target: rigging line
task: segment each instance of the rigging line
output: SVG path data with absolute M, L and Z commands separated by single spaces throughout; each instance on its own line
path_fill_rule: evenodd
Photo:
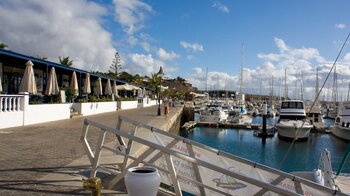
M 307 114 L 307 116 L 309 115 L 311 110 L 312 110 L 314 106 L 316 101 L 318 98 L 328 79 L 340 56 L 347 42 L 350 35 L 350 33 L 349 33 L 346 38 L 335 60 L 323 84 L 317 94 L 315 99 L 312 104 Z M 304 120 L 302 124 L 298 129 L 296 132 L 296 136 L 293 140 L 287 151 L 280 164 L 280 166 L 279 168 L 281 169 L 292 147 L 296 141 L 298 134 L 305 122 Z

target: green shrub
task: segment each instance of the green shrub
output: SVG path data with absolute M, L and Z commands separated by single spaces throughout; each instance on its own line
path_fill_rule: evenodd
M 68 87 L 64 87 L 61 89 L 65 91 L 66 98 L 67 96 L 67 101 L 69 102 L 73 102 L 73 100 L 77 97 L 76 94 L 76 90 L 73 89 L 75 88 Z
M 137 99 L 136 98 L 128 97 L 121 97 L 117 100 L 120 101 L 136 101 Z
M 88 99 L 85 99 L 84 98 L 76 100 L 79 102 L 77 103 L 84 103 L 88 102 Z
M 103 97 L 99 98 L 95 96 L 91 96 L 89 100 L 91 102 L 108 102 L 113 101 L 113 99 L 108 97 Z

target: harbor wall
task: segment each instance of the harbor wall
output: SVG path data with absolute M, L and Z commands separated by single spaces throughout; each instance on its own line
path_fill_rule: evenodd
M 179 133 L 180 128 L 181 124 L 181 120 L 183 112 L 183 106 L 178 106 L 174 107 L 170 107 L 170 113 L 167 115 L 161 114 L 163 115 L 156 118 L 156 119 L 149 123 L 150 125 L 158 128 L 178 135 Z
M 184 106 L 182 115 L 181 119 L 181 123 L 180 127 L 181 126 L 187 122 L 192 121 L 194 121 L 194 107 L 188 106 Z

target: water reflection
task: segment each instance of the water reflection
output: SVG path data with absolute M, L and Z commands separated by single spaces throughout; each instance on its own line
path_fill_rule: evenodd
M 309 140 L 302 142 L 296 142 L 292 147 L 290 142 L 279 139 L 276 134 L 274 138 L 267 138 L 264 140 L 261 138 L 253 136 L 253 131 L 236 129 L 227 129 L 203 127 L 197 127 L 188 136 L 188 138 L 213 147 L 247 159 L 267 165 L 274 168 L 279 168 L 287 172 L 296 171 L 309 171 L 317 167 L 322 150 L 326 147 L 331 153 L 333 169 L 338 169 L 341 159 L 344 155 L 347 143 L 329 134 L 311 133 Z M 289 148 L 290 148 L 288 155 L 283 163 L 281 163 Z M 345 168 L 345 172 L 350 173 L 350 168 Z M 255 122 L 259 122 L 260 120 L 255 118 Z M 275 122 L 272 119 L 270 123 Z

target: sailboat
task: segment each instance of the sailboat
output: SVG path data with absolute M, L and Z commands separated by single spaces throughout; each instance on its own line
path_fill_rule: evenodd
M 318 69 L 317 67 L 316 76 L 316 83 L 313 101 L 315 102 L 314 106 L 311 108 L 312 107 L 307 107 L 306 112 L 307 110 L 307 119 L 310 120 L 313 125 L 313 129 L 316 131 L 324 131 L 325 127 L 324 126 L 323 113 L 320 105 L 318 100 L 319 88 L 318 73 Z
M 333 119 L 335 119 L 336 118 L 338 114 L 339 108 L 337 107 L 338 93 L 337 86 L 338 88 L 337 77 L 336 67 L 335 65 L 334 70 L 333 84 L 332 93 L 332 105 L 329 106 L 329 110 L 327 112 L 327 117 Z
M 240 82 L 240 87 L 238 96 L 238 100 L 240 107 L 240 111 L 231 116 L 229 116 L 228 121 L 232 123 L 239 124 L 251 124 L 252 122 L 252 117 L 248 115 L 247 116 L 247 112 L 245 108 L 245 94 L 242 93 L 243 85 L 243 74 L 244 56 L 244 46 L 242 43 L 242 59 L 241 63 Z

